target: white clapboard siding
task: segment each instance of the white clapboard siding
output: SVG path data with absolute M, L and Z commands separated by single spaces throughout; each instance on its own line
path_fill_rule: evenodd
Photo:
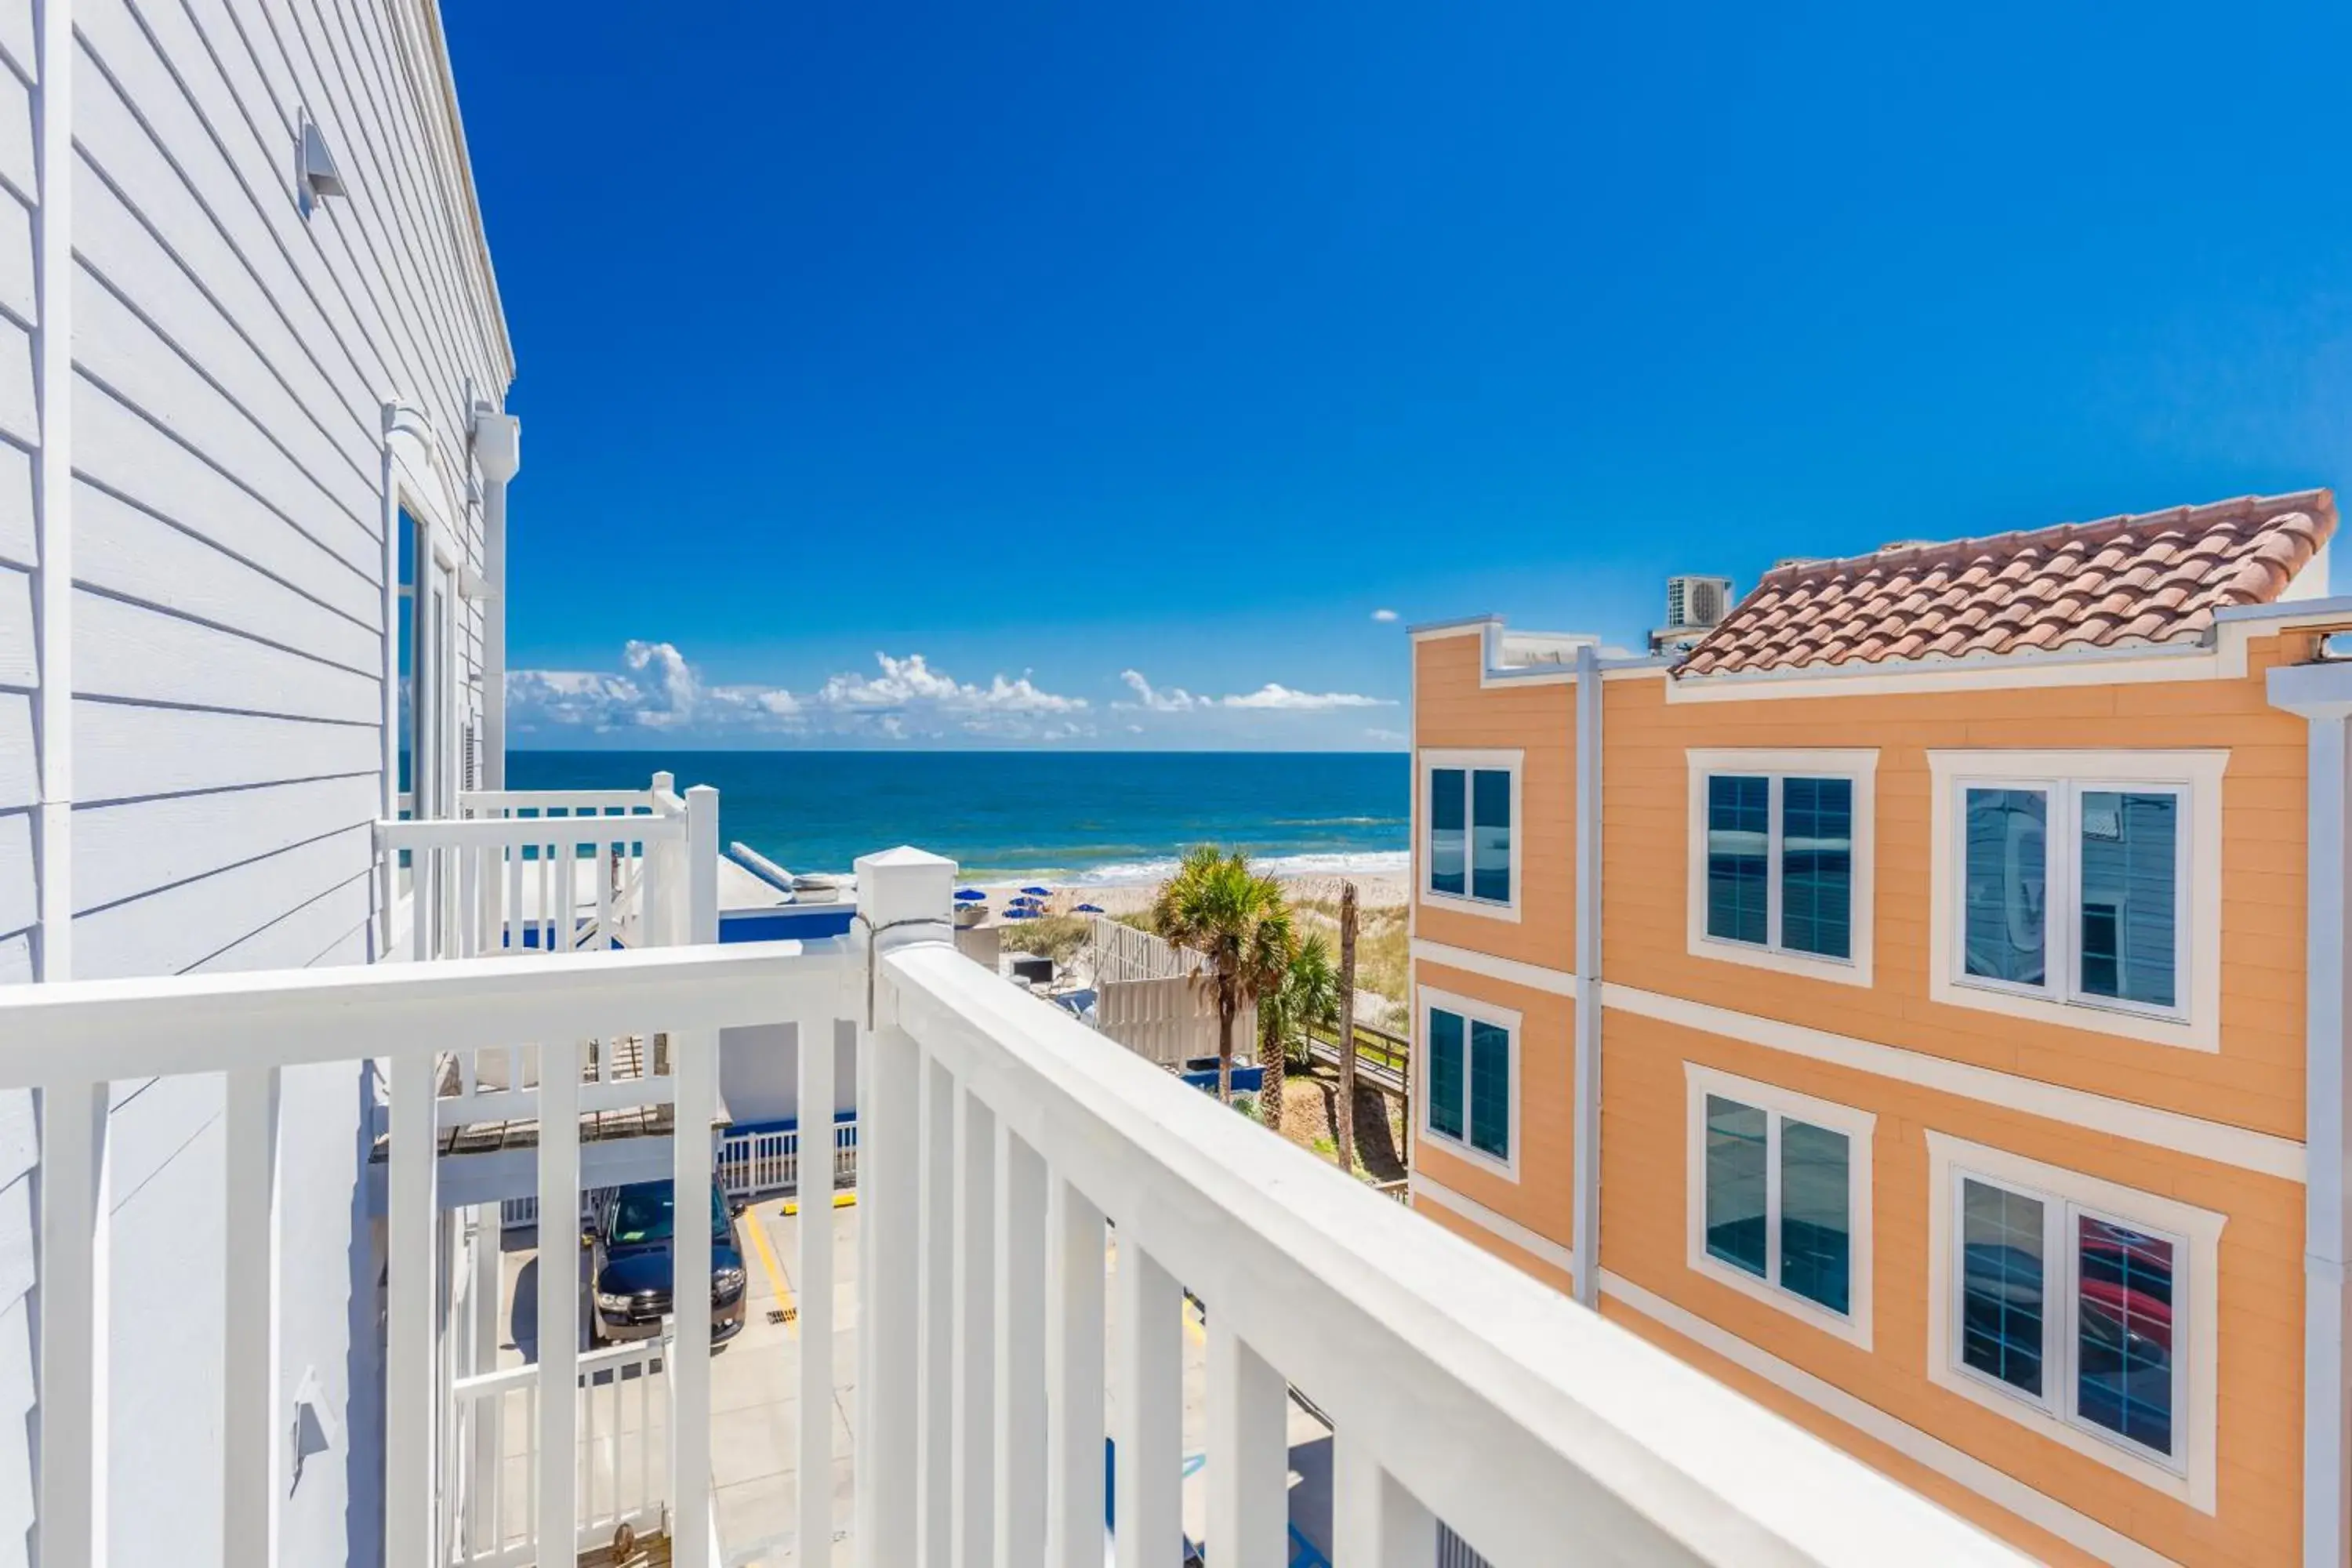
M 17 931 L 34 924 L 37 917 L 33 870 L 33 852 L 30 814 L 19 811 L 0 815 L 0 931 Z
M 15 69 L 0 71 L 0 179 L 29 198 L 36 190 L 32 95 L 24 79 L 30 76 L 31 44 L 28 37 L 22 44 L 23 55 L 9 51 Z M 22 7 L 11 5 L 0 13 L 13 19 Z M 19 24 L 29 35 L 29 19 Z
M 31 329 L 38 321 L 34 251 L 35 120 L 30 83 L 36 71 L 30 5 L 0 3 L 0 563 L 26 569 L 37 563 L 32 451 L 39 437 L 32 400 Z M 37 1257 L 29 1203 L 37 1152 L 29 1092 L 0 1093 L 0 1568 L 17 1568 L 29 1561 L 29 1539 L 22 1527 L 33 1514 L 29 1414 L 36 1399 L 27 1300 Z M 28 984 L 34 977 L 30 927 L 37 907 L 28 807 L 38 795 L 31 693 L 25 689 L 0 689 L 0 985 Z M 9 573 L 11 588 L 0 608 L 0 643 L 16 647 L 30 640 L 29 600 L 15 590 L 30 584 L 21 573 Z M 5 657 L 19 672 L 0 678 L 0 686 L 29 687 L 36 675 L 18 654 Z
M 29 331 L 14 321 L 0 317 L 0 430 L 29 440 L 37 433 L 37 411 L 33 366 L 33 341 Z
M 285 913 L 271 923 L 192 967 L 192 973 L 310 967 L 321 963 L 365 963 L 371 897 L 367 874 L 362 874 Z
M 28 983 L 33 979 L 29 936 L 23 931 L 0 938 L 0 984 Z
M 0 431 L 0 562 L 28 567 L 37 564 L 37 549 L 33 510 L 33 464 L 28 447 L 18 446 L 8 433 Z M 0 204 L 9 199 L 0 195 Z
M 79 694 L 362 723 L 378 722 L 381 679 L 179 616 L 86 591 L 75 593 L 75 689 Z
M 77 977 L 95 979 L 185 972 L 271 923 L 288 911 L 365 872 L 372 842 L 371 829 L 360 826 L 190 882 L 166 888 L 76 919 L 74 922 Z
M 37 683 L 37 663 L 33 622 L 33 577 L 26 572 L 0 566 L 0 687 L 29 689 Z
M 33 804 L 38 795 L 32 711 L 34 698 L 29 692 L 0 690 L 0 811 L 24 808 Z
M 323 547 L 274 511 L 227 470 L 124 403 L 110 389 L 78 380 L 73 408 L 77 469 L 93 481 L 198 533 L 282 582 L 364 626 L 376 626 L 381 618 L 381 562 L 363 569 Z
M 326 724 L 262 715 L 82 701 L 74 706 L 76 788 L 80 802 L 94 803 L 368 772 L 380 766 L 381 731 L 365 724 Z
M 31 260 L 34 239 L 29 202 L 13 192 L 0 191 L 0 309 L 29 323 L 35 320 L 37 306 Z
M 76 580 L 95 588 L 273 642 L 378 680 L 383 640 L 377 631 L 309 597 L 189 531 L 86 483 L 78 483 L 74 499 Z M 0 684 L 6 684 L 5 650 L 0 650 Z
M 372 771 L 353 776 L 166 796 L 76 810 L 73 826 L 75 862 L 74 893 L 79 910 L 89 910 L 286 850 L 341 829 L 373 823 L 378 805 L 380 776 Z

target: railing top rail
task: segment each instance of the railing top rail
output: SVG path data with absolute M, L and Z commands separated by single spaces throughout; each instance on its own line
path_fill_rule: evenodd
M 486 817 L 431 820 L 379 821 L 374 825 L 380 847 L 394 849 L 478 848 L 551 844 L 684 841 L 688 826 L 682 816 L 648 815 L 538 817 Z
M 1375 1436 L 1383 1464 L 1440 1516 L 1473 1527 L 1482 1549 L 1508 1563 L 1557 1560 L 1560 1530 L 1569 1520 L 1597 1560 L 1875 1566 L 1895 1559 L 2011 1566 L 2026 1560 L 1862 1464 L 1495 1258 L 1220 1106 L 937 942 L 896 949 L 881 960 L 895 1016 L 1017 1133 L 1236 1327 L 1238 1333 L 1347 1425 Z
M 585 1379 L 603 1373 L 665 1359 L 673 1352 L 673 1341 L 666 1337 L 621 1342 L 581 1352 L 576 1360 L 580 1376 Z M 541 1372 L 537 1363 L 523 1363 L 486 1373 L 453 1379 L 451 1385 L 453 1395 L 458 1398 L 490 1396 L 537 1384 Z
M 849 938 L 483 959 L 459 963 L 404 964 L 79 982 L 0 988 L 0 1089 L 444 1053 L 539 1040 L 730 1027 L 787 1020 L 810 1005 L 848 1005 L 847 985 L 863 971 Z

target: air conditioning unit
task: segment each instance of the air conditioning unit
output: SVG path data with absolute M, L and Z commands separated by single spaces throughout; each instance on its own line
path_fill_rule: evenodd
M 1667 623 L 1670 627 L 1705 629 L 1721 623 L 1730 608 L 1731 584 L 1728 578 L 1694 575 L 1676 575 L 1667 579 Z

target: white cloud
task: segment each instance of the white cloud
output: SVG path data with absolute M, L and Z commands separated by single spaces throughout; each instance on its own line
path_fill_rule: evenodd
M 1409 738 L 1403 731 L 1375 727 L 1366 729 L 1363 732 L 1366 739 L 1387 742 L 1403 742 Z
M 1391 608 L 1381 607 L 1374 610 L 1371 614 L 1371 619 L 1376 622 L 1390 623 L 1399 619 L 1398 612 Z
M 1025 672 L 1015 679 L 995 673 L 985 685 L 959 681 L 915 652 L 901 658 L 877 653 L 877 673 L 837 672 L 809 693 L 755 683 L 710 686 L 673 643 L 631 640 L 622 650 L 618 672 L 524 669 L 508 676 L 509 721 L 517 732 L 572 729 L 606 733 L 641 728 L 702 735 L 824 732 L 900 739 L 961 731 L 1008 739 L 1046 739 L 1051 719 L 1085 711 L 1087 700 L 1044 690 Z M 1081 731 L 1066 723 L 1050 736 L 1058 740 Z
M 1364 695 L 1337 692 L 1315 693 L 1292 689 L 1270 681 L 1255 692 L 1222 698 L 1222 704 L 1227 708 L 1308 711 L 1392 706 L 1391 701 Z
M 1139 671 L 1130 668 L 1121 671 L 1121 679 L 1135 694 L 1135 700 L 1113 703 L 1115 709 L 1177 712 L 1220 708 L 1237 710 L 1268 710 L 1301 712 L 1393 706 L 1391 700 L 1350 693 L 1316 693 L 1296 690 L 1270 681 L 1255 692 L 1220 697 L 1192 693 L 1177 687 L 1155 688 Z

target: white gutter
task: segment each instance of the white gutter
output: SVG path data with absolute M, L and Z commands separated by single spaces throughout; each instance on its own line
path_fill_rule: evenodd
M 2347 1123 L 2352 1121 L 2352 1084 L 2347 1084 L 2343 1043 L 2347 1018 L 2352 1018 L 2352 954 L 2346 941 L 2352 927 L 2352 866 L 2347 866 L 2347 826 L 2352 826 L 2352 664 L 2319 663 L 2273 668 L 2266 679 L 2271 704 L 2303 717 L 2308 724 L 2305 963 L 2306 1142 L 2302 1563 L 2308 1568 L 2341 1568 L 2352 1549 L 2352 1516 L 2347 1516 L 2347 1464 L 2352 1464 L 2352 1431 L 2347 1431 L 2347 1264 L 2352 1264 L 2352 1174 L 2347 1171 Z
M 1597 1309 L 1600 1286 L 1601 1030 L 1602 663 L 1594 646 L 1576 649 L 1577 727 L 1575 952 L 1571 968 L 1578 976 L 1573 1059 L 1574 1128 L 1572 1154 L 1573 1207 L 1570 1239 L 1574 1264 L 1572 1286 L 1577 1300 Z
M 474 454 L 486 479 L 482 500 L 484 574 L 488 586 L 483 607 L 483 722 L 480 788 L 496 791 L 506 787 L 507 714 L 507 485 L 520 469 L 519 421 L 484 402 L 474 408 Z

